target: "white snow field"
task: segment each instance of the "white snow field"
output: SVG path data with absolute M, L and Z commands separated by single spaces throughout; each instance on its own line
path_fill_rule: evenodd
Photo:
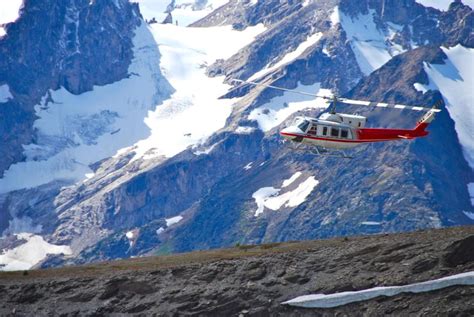
M 26 242 L 10 250 L 2 250 L 0 257 L 0 270 L 6 271 L 21 270 L 25 270 L 29 269 L 40 262 L 41 260 L 45 259 L 48 254 L 59 254 L 70 255 L 72 252 L 69 246 L 58 245 L 54 245 L 47 242 L 40 236 L 27 233 L 17 234 L 17 238 L 26 240 Z
M 9 86 L 6 84 L 4 84 L 0 86 L 0 103 L 4 103 L 9 101 L 9 100 L 13 98 L 13 97 L 11 94 Z
M 394 296 L 403 293 L 417 293 L 428 292 L 458 285 L 474 285 L 474 271 L 450 276 L 425 282 L 410 284 L 402 286 L 377 287 L 359 291 L 354 291 L 329 294 L 317 294 L 300 296 L 282 303 L 287 305 L 310 308 L 328 308 L 342 306 L 350 303 L 363 301 L 382 296 Z
M 305 41 L 299 44 L 293 51 L 289 52 L 279 60 L 275 64 L 271 63 L 256 73 L 251 76 L 248 80 L 250 81 L 254 81 L 259 78 L 279 68 L 284 65 L 292 62 L 298 58 L 303 54 L 305 50 L 314 45 L 320 40 L 324 33 L 318 32 L 307 37 Z
M 290 178 L 283 181 L 282 188 L 266 187 L 260 189 L 253 193 L 252 197 L 257 205 L 257 208 L 254 213 L 255 217 L 259 216 L 267 208 L 275 211 L 279 210 L 282 206 L 289 207 L 296 207 L 305 201 L 307 197 L 320 182 L 312 176 L 308 177 L 305 181 L 301 182 L 294 190 L 286 192 L 280 195 L 278 195 L 282 189 L 288 186 L 300 177 L 301 173 L 297 172 Z
M 472 105 L 474 101 L 474 49 L 470 48 L 466 48 L 459 44 L 457 46 L 449 48 L 440 47 L 448 57 L 443 64 L 424 64 L 424 70 L 428 75 L 429 81 L 429 85 L 423 85 L 419 83 L 414 84 L 415 89 L 424 93 L 429 90 L 439 90 L 443 96 L 450 116 L 453 120 L 455 124 L 455 129 L 462 147 L 464 155 L 470 167 L 474 170 L 474 109 Z M 468 183 L 468 189 L 471 200 L 471 205 L 474 206 L 474 183 Z M 467 216 L 474 220 L 472 216 L 474 213 L 470 212 L 464 212 Z
M 179 216 L 177 216 L 170 218 L 165 219 L 167 227 L 171 226 L 180 222 L 183 218 L 184 217 L 177 215 Z
M 231 113 L 232 105 L 239 99 L 217 99 L 233 87 L 223 83 L 223 77 L 209 78 L 205 73 L 205 66 L 211 64 L 218 59 L 226 59 L 254 40 L 257 35 L 263 32 L 265 28 L 262 24 L 239 31 L 233 30 L 231 26 L 203 28 L 183 27 L 167 24 L 152 24 L 152 31 L 161 54 L 160 66 L 163 74 L 176 91 L 173 95 L 154 111 L 150 112 L 145 122 L 151 130 L 151 136 L 137 143 L 136 158 L 140 157 L 149 158 L 159 156 L 171 157 L 184 150 L 189 146 L 204 143 L 207 138 L 218 130 L 224 127 L 226 120 Z
M 375 11 L 370 9 L 368 15 L 360 15 L 354 18 L 347 16 L 336 7 L 331 16 L 331 22 L 334 24 L 340 23 L 347 35 L 359 66 L 364 75 L 368 75 L 390 60 L 394 56 L 399 54 L 404 51 L 402 47 L 390 41 L 397 32 L 402 30 L 402 26 L 397 25 L 392 23 L 388 24 L 388 31 L 385 33 L 378 29 L 374 21 Z
M 428 75 L 429 81 L 429 85 L 424 85 L 418 84 L 418 90 L 423 92 L 427 90 L 434 89 L 439 90 L 444 97 L 449 114 L 455 123 L 455 128 L 460 142 L 464 150 L 465 156 L 471 168 L 474 168 L 474 109 L 472 105 L 474 101 L 474 49 L 470 48 L 466 48 L 459 44 L 457 46 L 449 48 L 440 47 L 448 57 L 443 64 L 424 64 L 424 70 Z
M 279 125 L 294 113 L 307 109 L 326 109 L 328 105 L 327 101 L 321 98 L 317 98 L 285 91 L 282 96 L 280 96 L 273 98 L 267 103 L 251 111 L 248 117 L 251 120 L 255 120 L 258 122 L 260 129 L 266 132 Z M 330 89 L 323 89 L 320 87 L 320 83 L 306 86 L 299 83 L 295 90 L 310 93 L 317 94 L 321 96 L 332 96 Z
M 25 145 L 26 161 L 12 165 L 0 181 L 0 193 L 37 186 L 57 180 L 79 181 L 94 175 L 88 165 L 108 157 L 131 150 L 136 152 L 135 159 L 162 156 L 170 157 L 184 150 L 189 146 L 203 142 L 216 131 L 224 126 L 235 100 L 219 99 L 231 86 L 222 83 L 223 78 L 208 78 L 203 65 L 213 63 L 217 58 L 228 58 L 266 29 L 260 25 L 241 31 L 232 30 L 230 26 L 211 28 L 188 28 L 171 25 L 154 24 L 151 30 L 144 22 L 136 31 L 134 39 L 134 58 L 129 68 L 130 77 L 106 86 L 97 86 L 91 91 L 75 96 L 63 88 L 50 92 L 54 103 L 47 103 L 45 98 L 36 108 L 36 114 L 40 118 L 33 123 L 38 132 L 38 144 Z
M 216 9 L 224 5 L 230 1 L 228 0 L 174 0 L 174 7 L 171 7 L 171 13 L 174 24 L 176 20 L 180 26 L 187 26 L 203 18 L 214 11 Z M 168 10 L 168 6 L 170 6 L 172 2 L 171 0 L 131 0 L 131 2 L 138 2 L 140 7 L 140 11 L 143 17 L 147 20 L 155 18 L 159 24 L 166 18 Z
M 447 11 L 451 3 L 455 1 L 451 0 L 417 0 L 415 1 L 419 3 L 426 7 L 430 7 L 443 11 Z M 462 3 L 471 7 L 472 8 L 474 8 L 474 0 L 462 0 Z
M 2 25 L 12 22 L 16 21 L 20 15 L 20 9 L 22 8 L 23 4 L 23 0 L 0 0 L 0 38 L 4 36 L 6 33 L 6 31 Z

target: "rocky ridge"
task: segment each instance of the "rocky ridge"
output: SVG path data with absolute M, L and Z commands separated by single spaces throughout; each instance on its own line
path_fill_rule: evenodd
M 391 297 L 382 297 L 329 309 L 303 309 L 280 304 L 296 296 L 314 293 L 329 293 L 360 290 L 377 286 L 402 285 L 429 280 L 474 270 L 474 227 L 459 227 L 446 229 L 423 231 L 406 234 L 381 235 L 314 241 L 267 244 L 258 246 L 242 245 L 233 248 L 157 257 L 147 257 L 82 266 L 23 272 L 0 273 L 0 313 L 4 316 L 28 316 L 34 311 L 36 316 L 59 315 L 67 316 L 80 315 L 128 314 L 136 316 L 155 314 L 166 316 L 201 315 L 214 316 L 231 315 L 254 316 L 336 316 L 343 315 L 360 316 L 371 315 L 418 316 L 468 316 L 474 313 L 473 286 L 456 286 L 431 292 L 415 294 L 406 293 Z

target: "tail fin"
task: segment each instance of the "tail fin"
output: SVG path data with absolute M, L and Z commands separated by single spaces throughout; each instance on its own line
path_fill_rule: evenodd
M 423 135 L 427 135 L 429 133 L 428 132 L 424 130 L 427 128 L 430 123 L 434 120 L 436 112 L 439 112 L 439 108 L 438 106 L 441 102 L 442 101 L 438 101 L 428 112 L 424 114 L 422 118 L 418 121 L 414 131 L 418 133 L 427 133 Z

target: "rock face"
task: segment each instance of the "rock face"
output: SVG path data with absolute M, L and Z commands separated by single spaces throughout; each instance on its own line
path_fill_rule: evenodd
M 94 85 L 106 85 L 128 76 L 128 67 L 132 58 L 132 43 L 133 31 L 140 23 L 138 7 L 123 0 L 113 2 L 100 0 L 96 1 L 82 0 L 63 1 L 60 6 L 55 1 L 41 0 L 25 1 L 23 12 L 18 20 L 7 27 L 8 35 L 0 39 L 0 85 L 7 84 L 14 98 L 0 106 L 0 177 L 12 163 L 22 160 L 22 145 L 31 143 L 34 139 L 33 123 L 35 119 L 34 107 L 43 98 L 48 98 L 48 90 L 54 90 L 63 87 L 73 94 L 79 94 L 92 89 Z
M 45 267 L 230 246 L 235 245 L 415 230 L 474 223 L 465 213 L 472 210 L 467 184 L 474 181 L 474 173 L 464 157 L 455 129 L 455 123 L 447 111 L 440 112 L 430 130 L 430 136 L 420 140 L 369 145 L 353 149 L 351 161 L 328 157 L 316 157 L 305 151 L 296 151 L 280 139 L 277 132 L 297 114 L 316 116 L 320 109 L 302 109 L 264 130 L 252 114 L 257 110 L 266 115 L 274 110 L 266 107 L 283 93 L 275 90 L 241 86 L 229 91 L 223 98 L 239 97 L 225 126 L 202 144 L 171 157 L 135 158 L 134 147 L 89 165 L 94 175 L 77 183 L 61 177 L 47 184 L 0 194 L 0 232 L 15 233 L 15 219 L 29 219 L 32 227 L 50 243 L 72 246 L 73 256 L 51 256 L 38 265 Z M 430 85 L 425 65 L 443 65 L 447 57 L 440 45 L 474 47 L 472 27 L 472 9 L 456 1 L 446 12 L 424 7 L 414 1 L 279 1 L 231 1 L 192 26 L 202 28 L 226 25 L 241 30 L 263 23 L 266 29 L 251 43 L 227 59 L 203 66 L 209 76 L 255 80 L 288 88 L 327 89 L 347 97 L 396 103 L 430 105 L 442 97 L 435 88 L 421 93 L 414 84 Z M 132 75 L 128 69 L 133 57 L 132 42 L 136 28 L 141 22 L 137 7 L 126 1 L 84 1 L 69 1 L 40 15 L 41 1 L 28 1 L 20 20 L 8 27 L 8 35 L 0 41 L 0 85 L 7 82 L 15 98 L 0 106 L 0 155 L 0 173 L 22 158 L 22 144 L 35 144 L 33 107 L 52 90 L 63 87 L 75 95 Z M 412 128 L 420 114 L 414 113 L 341 107 L 339 111 L 368 115 L 371 126 Z M 276 210 L 266 207 L 256 216 L 258 204 L 255 193 L 264 188 L 282 196 L 305 191 L 306 181 L 312 178 L 318 181 L 298 203 L 283 202 Z M 126 293 L 137 286 L 123 280 L 112 282 L 104 298 Z M 366 60 L 361 49 L 373 42 L 383 61 Z M 417 272 L 436 266 L 440 260 L 425 259 L 412 268 Z M 21 243 L 11 238 L 0 239 L 0 246 L 11 248 Z M 44 29 L 45 39 L 31 36 L 37 24 Z M 296 273 L 288 278 L 291 283 L 303 282 L 307 278 Z M 262 268 L 250 273 L 257 280 L 266 274 Z M 294 98 L 286 96 L 277 107 L 284 108 Z M 283 64 L 278 62 L 296 51 L 301 53 Z M 370 38 L 361 38 L 358 28 L 370 31 Z M 297 173 L 301 173 L 290 185 L 282 186 Z M 181 221 L 170 224 L 170 219 L 178 216 Z M 142 48 L 157 48 L 157 42 Z M 25 68 L 24 76 L 14 70 Z M 311 45 L 301 45 L 315 38 Z
M 403 285 L 435 279 L 474 270 L 473 249 L 474 228 L 470 226 L 405 234 L 377 235 L 364 237 L 250 246 L 243 245 L 232 249 L 190 253 L 171 256 L 141 258 L 83 266 L 23 272 L 0 273 L 0 314 L 5 316 L 14 315 L 27 315 L 33 311 L 39 316 L 64 315 L 156 314 L 169 316 L 196 315 L 290 316 L 389 315 L 405 316 L 438 315 L 468 316 L 474 314 L 474 303 L 471 299 L 474 294 L 474 286 L 456 286 L 426 293 L 406 293 L 391 297 L 382 297 L 329 309 L 305 309 L 282 305 L 282 302 L 301 295 L 320 293 L 328 294 L 346 291 L 355 291 L 380 286 Z

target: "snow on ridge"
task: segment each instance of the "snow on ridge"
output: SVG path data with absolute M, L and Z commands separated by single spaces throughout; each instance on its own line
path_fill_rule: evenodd
M 71 247 L 64 245 L 54 245 L 47 242 L 41 236 L 28 233 L 22 233 L 16 235 L 18 239 L 23 239 L 27 241 L 11 250 L 3 251 L 0 255 L 0 271 L 28 270 L 46 258 L 48 254 L 61 254 L 68 255 L 72 254 Z
M 1 2 L 0 19 L 0 38 L 6 34 L 6 30 L 5 29 L 2 25 L 16 21 L 19 18 L 21 10 L 23 7 L 23 0 L 5 0 Z
M 283 122 L 294 113 L 306 109 L 313 109 L 317 108 L 324 109 L 328 107 L 328 102 L 321 98 L 317 98 L 310 96 L 303 95 L 290 92 L 284 92 L 283 95 L 273 98 L 267 103 L 251 111 L 248 117 L 248 119 L 257 121 L 260 129 L 266 133 Z M 332 94 L 329 89 L 323 89 L 320 87 L 320 83 L 306 86 L 299 83 L 295 90 L 316 94 L 323 96 L 331 96 Z
M 442 11 L 446 11 L 448 10 L 450 5 L 455 0 L 449 1 L 451 0 L 446 0 L 442 1 L 438 0 L 416 0 L 414 1 L 420 4 L 421 4 L 426 7 L 431 7 Z M 472 8 L 474 8 L 474 0 L 462 0 L 462 3 L 471 7 Z
M 13 97 L 10 91 L 10 87 L 6 84 L 2 84 L 4 85 L 0 85 L 0 103 L 4 103 L 9 101 L 9 100 L 13 98 Z
M 302 174 L 301 172 L 296 172 L 288 179 L 284 180 L 282 184 L 282 188 L 284 188 L 290 185 L 299 178 Z
M 380 222 L 372 221 L 365 221 L 360 223 L 363 225 L 372 226 L 378 226 L 382 224 Z
M 273 65 L 269 64 L 259 71 L 251 76 L 248 80 L 250 81 L 254 81 L 259 78 L 273 71 L 286 64 L 290 63 L 299 58 L 303 54 L 305 50 L 314 45 L 320 40 L 323 35 L 320 31 L 307 37 L 308 38 L 297 46 L 293 51 L 289 52 Z
M 381 30 L 378 29 L 374 21 L 375 11 L 370 9 L 368 15 L 359 15 L 354 18 L 347 16 L 336 7 L 334 12 L 331 16 L 331 20 L 333 24 L 340 21 L 342 27 L 346 33 L 357 61 L 362 72 L 366 75 L 368 75 L 386 63 L 394 56 L 403 52 L 403 48 L 390 42 L 400 27 L 392 23 L 387 25 L 388 30 L 388 34 L 384 34 Z M 335 13 L 338 12 L 338 19 Z
M 289 207 L 296 207 L 305 201 L 307 197 L 320 182 L 311 176 L 299 184 L 298 187 L 291 191 L 278 195 L 283 188 L 265 187 L 260 189 L 253 193 L 252 197 L 257 205 L 257 208 L 254 214 L 256 218 L 258 216 L 264 211 L 265 207 L 274 211 L 279 210 L 282 206 Z
M 448 57 L 443 64 L 424 64 L 424 69 L 428 76 L 430 85 L 424 88 L 438 89 L 443 96 L 446 103 L 446 107 L 451 117 L 455 123 L 455 129 L 464 152 L 465 157 L 470 166 L 474 169 L 474 131 L 474 109 L 472 106 L 474 99 L 474 62 L 474 49 L 464 47 L 459 44 L 457 46 L 449 48 L 440 47 Z
M 246 126 L 238 126 L 236 130 L 234 131 L 238 134 L 251 134 L 255 129 L 254 127 Z
M 169 227 L 173 225 L 178 223 L 179 222 L 183 219 L 183 216 L 177 215 L 179 216 L 177 216 L 170 218 L 165 219 L 167 227 Z
M 474 208 L 474 183 L 468 183 L 468 192 L 470 197 L 471 203 L 471 204 Z
M 377 287 L 372 288 L 359 291 L 352 291 L 330 294 L 317 294 L 300 296 L 282 303 L 293 306 L 311 308 L 329 308 L 341 306 L 351 303 L 369 300 L 381 296 L 387 296 L 389 297 L 397 295 L 401 293 L 417 293 L 428 292 L 459 285 L 474 285 L 474 271 L 471 271 L 442 278 L 423 282 L 399 286 Z

